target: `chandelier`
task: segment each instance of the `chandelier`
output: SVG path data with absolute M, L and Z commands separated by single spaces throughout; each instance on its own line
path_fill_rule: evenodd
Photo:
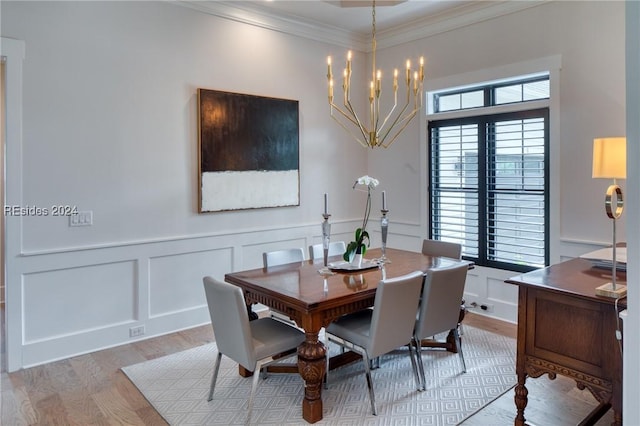
M 385 116 L 380 109 L 380 99 L 382 92 L 382 70 L 376 70 L 376 5 L 374 0 L 372 7 L 372 71 L 368 94 L 369 116 L 366 122 L 360 119 L 351 102 L 352 51 L 348 52 L 347 56 L 346 67 L 343 72 L 343 107 L 334 103 L 334 84 L 331 55 L 327 59 L 328 99 L 331 117 L 365 148 L 373 148 L 381 146 L 385 148 L 389 147 L 417 114 L 422 106 L 422 91 L 424 75 L 424 60 L 422 56 L 419 61 L 419 70 L 413 72 L 412 77 L 411 62 L 407 59 L 405 76 L 406 90 L 406 99 L 403 106 L 398 107 L 398 69 L 394 69 L 392 92 L 393 90 L 393 105 Z M 351 128 L 350 124 L 356 126 Z

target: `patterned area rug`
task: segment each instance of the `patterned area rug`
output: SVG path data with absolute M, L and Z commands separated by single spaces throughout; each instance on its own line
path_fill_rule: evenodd
M 323 420 L 315 424 L 333 425 L 456 425 L 515 385 L 515 340 L 465 325 L 462 343 L 468 372 L 462 375 L 458 355 L 441 350 L 424 350 L 423 355 L 427 377 L 427 390 L 421 393 L 416 390 L 410 362 L 405 349 L 400 349 L 382 358 L 379 368 L 372 371 L 377 403 L 378 416 L 371 415 L 364 371 L 361 361 L 331 371 L 329 389 L 323 390 Z M 252 379 L 239 377 L 236 363 L 223 356 L 214 399 L 210 402 L 206 401 L 216 354 L 216 347 L 213 343 L 175 354 L 123 368 L 124 372 L 159 413 L 172 425 L 232 425 L 246 423 L 246 406 Z M 269 374 L 267 380 L 261 380 L 256 391 L 251 424 L 263 425 L 297 425 L 305 423 L 301 416 L 301 401 L 303 397 L 303 381 L 297 374 Z M 337 353 L 338 348 L 331 343 L 330 352 Z

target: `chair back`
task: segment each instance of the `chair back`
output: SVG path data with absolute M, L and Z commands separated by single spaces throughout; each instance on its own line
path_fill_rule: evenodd
M 461 259 L 461 255 L 462 247 L 460 244 L 442 241 L 438 240 L 424 239 L 422 247 L 422 254 L 430 256 L 438 256 L 451 258 L 456 259 Z
M 338 241 L 334 242 L 330 242 L 328 252 L 328 256 L 342 255 L 346 250 L 346 245 L 344 241 Z M 318 259 L 324 259 L 323 244 L 317 244 L 309 246 L 309 256 L 312 261 Z
M 255 369 L 257 361 L 253 344 L 253 340 L 245 302 L 241 288 L 236 286 L 207 276 L 203 278 L 204 287 L 209 311 L 214 332 L 216 344 L 219 352 L 232 359 L 250 371 Z
M 422 339 L 457 328 L 460 311 L 460 306 L 464 290 L 468 267 L 467 262 L 456 265 L 430 270 L 425 278 L 418 314 L 418 318 L 415 325 L 415 335 L 418 339 Z
M 423 283 L 424 275 L 420 270 L 398 277 L 380 281 L 377 288 L 371 322 L 370 333 L 367 351 L 370 358 L 387 353 L 410 342 L 413 334 L 420 295 Z
M 263 264 L 264 268 L 281 265 L 289 263 L 300 262 L 304 261 L 304 252 L 302 248 L 293 248 L 291 249 L 287 249 L 275 251 L 267 252 L 263 252 Z

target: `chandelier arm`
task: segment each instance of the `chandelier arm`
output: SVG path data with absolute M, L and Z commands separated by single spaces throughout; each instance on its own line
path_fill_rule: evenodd
M 422 96 L 418 97 L 418 92 L 422 93 L 422 84 L 420 84 L 419 88 L 417 87 L 413 90 L 414 100 L 414 106 L 413 110 L 405 115 L 404 114 L 408 107 L 410 101 L 411 95 L 411 90 L 412 89 L 408 88 L 407 93 L 407 100 L 404 106 L 382 138 L 382 143 L 392 131 L 397 124 L 401 124 L 406 121 L 410 121 L 415 115 L 422 107 Z M 405 124 L 399 132 L 400 132 L 407 126 Z
M 354 120 L 350 114 L 344 111 L 337 105 L 333 103 L 329 105 L 332 107 L 331 114 L 329 114 L 333 117 L 334 116 L 333 112 L 333 108 L 334 109 L 340 113 L 344 118 L 348 120 L 353 124 L 357 126 L 358 126 L 358 122 Z
M 390 128 L 381 141 L 381 145 L 385 148 L 389 147 L 397 138 L 407 126 L 416 115 L 419 109 L 414 109 L 412 112 L 401 120 L 400 123 L 403 123 L 399 130 L 395 133 L 389 143 L 385 144 L 384 142 L 389 133 L 391 130 Z
M 399 123 L 402 126 L 398 133 L 402 132 L 408 123 L 410 121 L 414 118 L 417 113 L 421 108 L 414 104 L 414 109 L 409 112 L 405 115 L 399 114 L 394 121 L 392 126 L 386 131 L 383 137 L 383 140 L 387 138 L 387 137 Z M 403 111 L 404 113 L 404 108 Z
M 334 104 L 330 105 L 337 110 L 343 117 L 351 123 L 355 125 L 360 131 L 364 140 L 367 140 L 367 129 L 363 127 L 359 121 L 356 121 L 358 118 L 350 103 L 344 105 L 348 108 L 348 112 L 343 111 L 341 108 Z M 350 130 L 333 114 L 333 110 L 332 108 L 330 116 L 337 122 L 360 143 L 362 144 L 361 139 L 358 137 Z M 364 145 L 365 147 L 368 145 Z
M 331 118 L 335 121 L 357 142 L 362 146 L 365 148 L 369 147 L 367 143 L 365 143 L 367 142 L 362 140 L 355 134 L 342 122 L 336 116 L 332 115 Z
M 389 119 L 393 114 L 397 106 L 397 92 L 394 97 L 394 104 L 384 119 L 382 124 L 379 129 L 379 131 L 382 131 L 385 127 Z
M 370 115 L 369 119 L 371 128 L 374 133 L 377 133 L 378 124 L 377 119 L 377 107 L 376 109 L 377 100 L 373 99 L 370 103 Z
M 369 132 L 367 128 L 363 125 L 351 103 L 350 100 L 345 104 L 345 106 L 350 114 L 352 115 L 353 119 L 352 119 L 348 117 L 353 123 L 357 125 L 364 139 L 367 140 Z
M 401 111 L 398 112 L 388 129 L 384 132 L 384 137 L 383 135 L 382 140 L 383 142 L 396 126 L 398 123 L 402 123 L 404 121 L 403 117 L 406 117 L 405 112 L 406 112 L 410 102 L 410 99 L 408 98 Z M 407 115 L 411 115 L 410 111 Z M 382 131 L 382 127 L 380 130 Z

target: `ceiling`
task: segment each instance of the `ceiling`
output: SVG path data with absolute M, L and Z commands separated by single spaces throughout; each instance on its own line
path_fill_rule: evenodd
M 228 1 L 206 0 L 169 0 L 180 5 L 225 18 L 278 31 L 363 51 L 370 51 L 371 45 L 372 17 L 372 0 L 234 0 Z M 379 48 L 389 47 L 426 37 L 539 5 L 549 0 L 376 0 L 376 37 Z

